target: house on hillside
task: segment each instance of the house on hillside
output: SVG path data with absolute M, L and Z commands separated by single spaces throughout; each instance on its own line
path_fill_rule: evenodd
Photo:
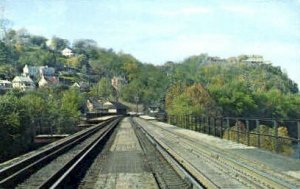
M 0 91 L 4 91 L 8 90 L 12 88 L 12 82 L 11 82 L 7 80 L 0 80 Z
M 25 65 L 23 69 L 23 75 L 27 77 L 37 78 L 39 74 L 39 67 L 35 66 L 31 66 Z
M 47 77 L 51 77 L 55 75 L 55 68 L 51 67 L 49 67 L 46 65 L 47 66 L 43 66 L 39 67 L 39 73 L 41 77 L 42 75 Z
M 76 82 L 70 87 L 74 88 L 78 88 L 80 91 L 84 92 L 88 92 L 90 87 L 89 88 L 89 84 L 85 82 Z
M 215 56 L 216 57 L 208 57 L 208 61 L 218 63 L 219 62 L 223 62 L 227 60 L 225 59 L 223 59 L 219 57 Z
M 48 77 L 43 75 L 42 76 L 38 83 L 39 87 L 48 87 L 55 86 L 59 84 L 59 79 L 57 77 L 53 76 Z
M 66 48 L 62 50 L 61 53 L 63 56 L 70 57 L 74 55 L 73 51 L 69 48 Z
M 12 87 L 15 88 L 22 90 L 23 91 L 36 89 L 34 88 L 36 87 L 33 81 L 30 77 L 20 76 L 16 76 L 12 81 Z
M 242 61 L 242 62 L 247 63 L 255 63 L 260 64 L 258 63 L 263 63 L 268 62 L 264 60 L 263 57 L 264 56 L 258 55 L 251 55 L 250 57 L 249 55 L 247 59 Z
M 86 106 L 88 110 L 88 112 L 93 113 L 100 113 L 107 112 L 104 109 L 102 104 L 98 99 L 94 98 L 89 98 L 88 100 L 87 98 Z
M 31 66 L 25 65 L 23 69 L 23 73 L 22 75 L 31 77 L 32 78 L 37 78 L 43 75 L 48 77 L 53 76 L 54 76 L 55 72 L 55 68 L 46 66 Z

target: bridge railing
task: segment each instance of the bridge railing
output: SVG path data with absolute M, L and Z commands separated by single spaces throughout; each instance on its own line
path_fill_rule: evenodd
M 250 146 L 253 146 L 264 149 L 296 158 L 300 158 L 300 120 L 282 120 L 272 119 L 250 118 L 221 117 L 200 116 L 185 115 L 181 115 L 177 116 L 168 116 L 167 120 L 171 124 L 184 128 L 211 135 L 225 139 L 230 140 Z

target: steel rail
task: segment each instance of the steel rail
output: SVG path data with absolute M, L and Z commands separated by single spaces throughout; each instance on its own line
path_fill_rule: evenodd
M 0 170 L 0 187 L 6 188 L 10 188 L 15 186 L 26 179 L 32 174 L 51 161 L 60 155 L 64 153 L 70 149 L 78 143 L 84 140 L 115 119 L 112 118 L 93 127 L 80 132 L 71 137 L 67 139 L 62 139 L 62 142 L 57 145 L 53 146 L 22 160 L 21 161 L 11 165 L 8 167 Z
M 103 128 L 102 129 L 102 134 L 97 138 L 89 145 L 78 154 L 64 166 L 57 172 L 54 174 L 47 180 L 41 185 L 37 188 L 52 188 L 50 189 L 57 188 L 62 188 L 66 182 L 72 178 L 72 176 L 78 169 L 86 160 L 90 155 L 92 153 L 96 150 L 96 148 L 103 140 L 116 126 L 119 122 L 120 118 L 116 120 L 115 120 L 108 125 Z
M 297 186 L 292 185 L 289 181 L 285 181 L 281 178 L 275 177 L 269 173 L 264 172 L 254 167 L 248 165 L 243 162 L 239 162 L 235 159 L 231 157 L 229 157 L 227 153 L 223 153 L 214 149 L 213 149 L 206 145 L 205 146 L 197 143 L 197 147 L 196 145 L 191 145 L 196 141 L 189 138 L 182 134 L 176 133 L 174 133 L 162 127 L 159 127 L 160 130 L 171 134 L 174 135 L 177 139 L 194 149 L 191 153 L 195 153 L 199 150 L 201 151 L 196 155 L 207 155 L 207 157 L 212 157 L 211 153 L 213 152 L 217 158 L 218 161 L 220 166 L 223 162 L 224 167 L 225 165 L 229 166 L 233 168 L 238 172 L 246 177 L 251 177 L 251 179 L 257 182 L 260 181 L 263 185 L 268 187 L 269 188 L 297 188 Z M 156 126 L 155 124 L 148 122 L 152 125 Z M 202 145 L 201 149 L 198 147 Z M 214 162 L 215 162 L 216 158 L 215 157 Z
M 177 156 L 177 155 L 165 146 L 158 140 L 145 129 L 142 127 L 140 123 L 138 123 L 134 120 L 132 120 L 132 123 L 139 127 L 149 140 L 152 144 L 154 144 L 156 148 L 166 160 L 174 166 L 174 168 L 180 175 L 184 175 L 184 176 L 191 184 L 194 188 L 203 189 L 204 187 L 211 188 L 220 188 L 216 185 L 210 180 L 203 175 L 199 175 L 195 176 L 195 173 L 190 166 L 188 168 L 184 165 L 182 165 L 182 161 L 175 157 Z M 201 177 L 202 179 L 200 180 L 197 178 Z

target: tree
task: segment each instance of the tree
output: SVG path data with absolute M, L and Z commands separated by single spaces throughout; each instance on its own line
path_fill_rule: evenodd
M 51 49 L 58 51 L 60 51 L 69 46 L 69 41 L 66 39 L 59 38 L 55 36 L 53 37 L 52 38 L 49 45 Z
M 97 96 L 101 98 L 106 100 L 110 99 L 111 100 L 115 100 L 116 96 L 116 91 L 111 84 L 110 80 L 106 78 L 102 78 L 92 89 L 90 94 L 94 96 Z
M 0 41 L 0 65 L 7 64 L 9 63 L 9 52 L 8 48 L 5 44 L 4 42 Z
M 47 39 L 48 38 L 46 38 L 42 36 L 39 36 L 34 35 L 30 36 L 29 40 L 32 45 L 35 45 L 41 47 L 45 47 Z
M 74 41 L 74 42 L 72 47 L 75 52 L 79 54 L 84 54 L 88 57 L 93 59 L 97 59 L 98 57 L 98 51 L 97 42 L 91 39 L 81 39 Z
M 251 146 L 257 146 L 258 144 L 258 136 L 259 138 L 260 148 L 264 149 L 275 152 L 276 151 L 276 147 L 275 128 L 264 125 L 260 125 L 249 132 L 254 133 L 260 133 L 260 137 L 256 134 L 254 134 L 248 135 L 246 131 L 246 127 L 244 123 L 237 121 L 234 126 L 229 129 L 226 130 L 223 135 L 223 138 L 226 139 L 231 138 L 229 139 L 236 142 L 239 137 L 239 142 L 243 144 L 248 144 L 248 136 L 250 137 L 249 140 Z M 293 152 L 292 144 L 291 140 L 285 140 L 281 139 L 278 143 L 278 152 L 279 152 L 285 155 L 291 155 Z M 278 136 L 280 137 L 287 138 L 289 137 L 287 128 L 283 126 L 281 126 L 277 128 Z M 239 130 L 239 134 L 236 132 Z
M 77 55 L 79 56 L 74 56 L 67 59 L 66 64 L 71 67 L 76 68 L 81 68 L 82 66 L 87 64 L 87 57 L 84 55 Z

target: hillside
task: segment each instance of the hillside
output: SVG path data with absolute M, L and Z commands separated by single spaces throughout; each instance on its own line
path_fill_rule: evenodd
M 297 84 L 290 80 L 286 73 L 282 72 L 281 67 L 275 67 L 260 56 L 249 56 L 245 55 L 224 59 L 203 54 L 189 57 L 181 62 L 167 62 L 161 66 L 155 66 L 151 64 L 144 64 L 131 55 L 121 52 L 117 53 L 112 50 L 99 47 L 96 42 L 90 39 L 75 40 L 71 46 L 69 41 L 56 37 L 48 39 L 42 36 L 31 35 L 25 30 L 9 30 L 0 44 L 0 78 L 10 80 L 15 76 L 21 74 L 24 65 L 38 66 L 47 65 L 56 69 L 56 74 L 67 87 L 76 82 L 90 83 L 91 89 L 86 95 L 115 100 L 117 98 L 130 103 L 136 103 L 136 99 L 146 107 L 155 104 L 163 107 L 165 102 L 168 113 L 195 114 L 217 114 L 225 116 L 271 117 L 294 118 L 299 117 L 299 96 Z M 114 76 L 121 78 L 122 82 L 118 87 L 111 87 L 110 82 Z M 68 47 L 72 52 L 72 56 L 64 56 L 61 51 Z
M 167 94 L 167 111 L 176 114 L 176 109 L 181 109 L 179 112 L 184 113 L 182 107 L 188 107 L 192 107 L 197 110 L 193 111 L 189 108 L 187 112 L 190 114 L 218 114 L 224 116 L 264 117 L 289 118 L 300 118 L 300 101 L 297 84 L 288 78 L 287 74 L 283 72 L 280 67 L 275 67 L 261 58 L 258 60 L 253 60 L 253 57 L 244 55 L 227 59 L 221 59 L 217 57 L 210 57 L 205 54 L 191 57 L 178 64 L 169 62 L 160 68 L 167 74 L 171 82 L 176 84 L 170 88 Z M 198 100 L 202 98 L 207 99 L 202 103 Z M 179 103 L 183 104 L 178 107 Z

